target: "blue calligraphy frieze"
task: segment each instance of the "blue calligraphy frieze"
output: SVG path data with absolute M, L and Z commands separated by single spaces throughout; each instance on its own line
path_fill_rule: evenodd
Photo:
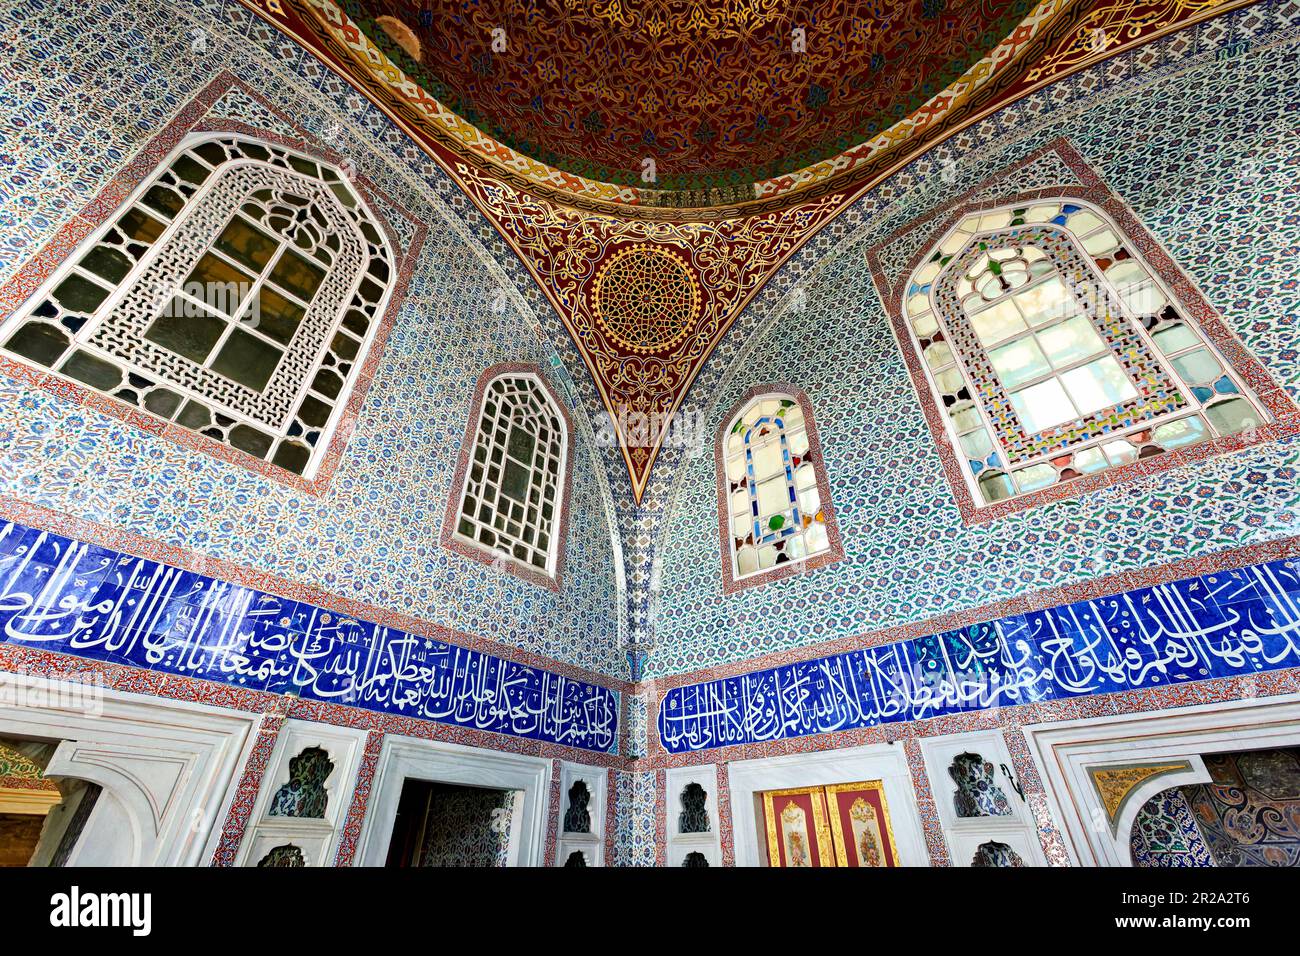
M 8 643 L 258 690 L 545 741 L 598 752 L 616 752 L 619 697 L 615 691 L 536 668 L 191 572 L 12 523 L 0 523 L 0 638 Z
M 934 635 L 672 689 L 661 702 L 656 729 L 667 752 L 680 753 L 929 718 L 969 711 L 1259 673 L 1300 665 L 1300 561 L 1289 559 L 1237 570 L 1230 570 L 997 620 Z

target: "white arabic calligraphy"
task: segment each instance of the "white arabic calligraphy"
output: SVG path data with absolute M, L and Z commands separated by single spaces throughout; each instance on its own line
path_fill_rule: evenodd
M 672 689 L 662 699 L 658 720 L 659 739 L 671 754 L 934 717 L 943 714 L 1267 671 L 1300 665 L 1300 578 L 1294 561 L 1279 561 L 1012 617 L 936 635 Z
M 9 642 L 277 693 L 292 691 L 301 697 L 377 710 L 607 752 L 617 743 L 618 695 L 612 690 L 426 637 L 353 619 L 324 609 L 10 523 L 0 525 L 0 629 Z

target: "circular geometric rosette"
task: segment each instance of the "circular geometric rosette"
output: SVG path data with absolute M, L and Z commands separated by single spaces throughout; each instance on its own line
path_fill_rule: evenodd
M 592 296 L 593 312 L 603 332 L 615 345 L 635 353 L 661 352 L 673 348 L 687 336 L 699 314 L 701 297 L 699 286 L 682 257 L 670 250 L 648 245 L 637 245 L 620 250 L 601 267 L 595 278 Z

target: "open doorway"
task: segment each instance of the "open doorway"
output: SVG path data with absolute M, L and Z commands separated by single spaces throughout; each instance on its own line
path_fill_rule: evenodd
M 386 865 L 390 867 L 505 867 L 509 859 L 511 822 L 521 791 L 457 785 L 409 778 L 404 781 L 394 824 Z
M 1250 751 L 1207 754 L 1202 757 L 1211 782 L 1176 786 L 1151 796 L 1137 815 L 1129 842 L 1134 867 L 1300 867 L 1300 748 L 1292 747 Z
M 0 738 L 0 867 L 64 866 L 101 791 L 99 785 L 69 778 L 51 779 L 44 772 L 58 745 L 47 742 Z

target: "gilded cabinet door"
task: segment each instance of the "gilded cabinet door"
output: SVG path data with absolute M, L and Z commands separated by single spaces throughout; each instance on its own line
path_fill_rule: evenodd
M 890 867 L 899 866 L 882 781 L 863 782 L 767 791 L 762 796 L 770 867 Z
M 898 867 L 897 853 L 881 780 L 828 786 L 826 792 L 835 857 L 839 866 L 858 867 Z
M 836 866 L 827 814 L 824 787 L 809 787 L 764 792 L 762 796 L 768 842 L 769 864 L 774 867 L 815 867 Z

